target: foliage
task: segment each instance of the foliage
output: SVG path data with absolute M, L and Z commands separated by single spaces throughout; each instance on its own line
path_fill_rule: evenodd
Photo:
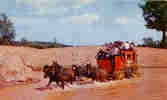
M 57 41 L 57 39 L 56 36 L 53 40 L 53 44 L 54 42 L 56 45 Z
M 23 44 L 27 43 L 28 41 L 26 37 L 21 38 L 21 41 L 19 41 Z
M 0 43 L 3 44 L 10 44 L 12 40 L 13 41 L 14 40 L 16 35 L 15 30 L 13 24 L 9 18 L 6 14 L 1 14 L 0 17 Z
M 145 0 L 145 3 L 141 4 L 139 4 L 140 8 L 142 8 L 143 12 L 143 16 L 146 22 L 146 27 L 149 29 L 155 29 L 155 30 L 163 32 L 162 37 L 162 44 L 165 45 L 165 42 L 167 38 L 165 34 L 166 34 L 167 30 L 167 1 L 163 0 Z
M 150 37 L 146 38 L 144 38 L 142 39 L 144 43 L 145 47 L 146 46 L 152 47 L 154 42 L 152 38 Z
M 69 47 L 68 45 L 60 44 L 57 43 L 57 44 L 50 42 L 44 42 L 34 41 L 32 42 L 28 42 L 23 46 L 26 46 L 39 49 L 43 49 L 52 48 L 56 48 Z
M 55 48 L 72 47 L 70 46 L 72 45 L 67 45 L 60 43 L 47 42 L 37 41 L 29 41 L 25 38 L 21 38 L 23 39 L 20 41 L 13 41 L 11 45 L 14 46 L 19 46 L 30 47 L 40 49 Z
M 162 48 L 161 42 L 162 43 L 161 41 L 157 40 L 156 41 L 151 38 L 152 37 L 147 37 L 146 39 L 146 37 L 142 39 L 143 41 L 143 45 L 141 46 L 148 47 L 158 48 Z M 166 46 L 163 48 L 167 48 L 167 45 Z M 167 43 L 167 41 L 165 42 Z

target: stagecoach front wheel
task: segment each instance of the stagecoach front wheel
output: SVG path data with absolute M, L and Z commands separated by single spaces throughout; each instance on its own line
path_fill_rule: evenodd
M 125 74 L 124 71 L 120 71 L 119 78 L 121 80 L 125 78 Z

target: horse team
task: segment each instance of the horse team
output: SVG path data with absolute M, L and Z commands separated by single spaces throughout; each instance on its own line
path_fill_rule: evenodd
M 104 70 L 91 65 L 92 64 L 87 64 L 83 66 L 77 65 L 72 65 L 67 67 L 69 68 L 65 68 L 59 64 L 57 63 L 59 62 L 54 61 L 53 60 L 52 65 L 48 66 L 50 65 L 45 65 L 43 69 L 44 74 L 44 78 L 49 78 L 49 81 L 47 85 L 48 87 L 52 82 L 56 82 L 57 85 L 62 87 L 64 90 L 65 82 L 71 82 L 69 83 L 73 84 L 73 81 L 82 81 L 83 76 L 84 78 L 88 78 L 92 80 L 93 81 L 97 81 L 104 82 L 108 80 L 108 75 L 106 71 Z

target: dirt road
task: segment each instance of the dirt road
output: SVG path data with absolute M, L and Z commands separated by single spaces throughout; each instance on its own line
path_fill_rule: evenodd
M 3 83 L 5 85 L 1 85 L 0 90 L 0 100 L 167 100 L 167 94 L 166 96 L 167 90 L 167 73 L 167 59 L 166 61 L 167 54 L 167 50 L 160 49 L 140 48 L 139 50 L 138 48 L 139 62 L 140 64 L 148 66 L 153 66 L 153 68 L 149 67 L 143 69 L 144 73 L 145 74 L 141 77 L 143 78 L 118 81 L 113 81 L 106 83 L 97 83 L 85 85 L 77 85 L 75 84 L 71 86 L 67 86 L 64 91 L 63 89 L 57 88 L 54 84 L 49 88 L 45 88 L 46 83 L 47 85 L 47 80 L 43 80 L 40 82 L 27 85 L 14 85 L 16 86 L 7 85 Z
M 85 86 L 79 86 L 78 84 L 77 88 L 74 86 L 68 87 L 63 91 L 64 90 L 54 88 L 54 84 L 52 90 L 50 89 L 44 89 L 41 88 L 44 84 L 46 84 L 46 81 L 39 84 L 42 84 L 41 86 L 38 84 L 18 86 L 5 88 L 0 91 L 0 96 L 1 100 L 112 100 L 161 100 L 167 100 L 167 88 L 166 83 L 167 85 L 167 80 L 165 80 L 167 77 L 167 69 L 144 69 L 144 78 L 137 79 L 133 79 L 121 81 L 117 81 L 112 83 L 106 83 L 100 86 L 97 84 Z M 42 89 L 38 89 L 37 88 L 38 86 Z

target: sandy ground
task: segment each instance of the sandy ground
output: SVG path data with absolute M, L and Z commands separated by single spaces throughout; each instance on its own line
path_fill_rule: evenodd
M 67 66 L 73 64 L 83 64 L 89 61 L 96 66 L 95 56 L 98 50 L 99 46 L 76 47 L 60 48 L 48 49 L 40 50 L 26 47 L 16 47 L 0 46 L 0 99 L 3 100 L 77 100 L 86 97 L 87 100 L 93 100 L 91 99 L 102 100 L 103 97 L 108 97 L 104 100 L 109 100 L 110 96 L 110 92 L 115 95 L 112 96 L 116 96 L 122 93 L 117 91 L 126 91 L 128 87 L 127 85 L 119 85 L 123 87 L 123 90 L 116 89 L 116 93 L 112 91 L 108 91 L 109 93 L 107 95 L 99 92 L 93 94 L 100 94 L 95 97 L 91 95 L 93 89 L 97 90 L 97 86 L 103 88 L 103 89 L 99 91 L 104 91 L 105 85 L 108 89 L 112 83 L 112 88 L 114 88 L 114 83 L 117 88 L 117 84 L 125 84 L 130 82 L 133 89 L 135 83 L 136 85 L 137 80 L 129 81 L 129 80 L 105 83 L 103 84 L 96 83 L 95 85 L 79 86 L 75 83 L 75 84 L 71 86 L 67 86 L 65 90 L 58 88 L 53 84 L 50 88 L 44 88 L 48 81 L 47 79 L 43 80 L 43 73 L 39 72 L 33 72 L 31 68 L 30 68 L 25 65 L 30 65 L 34 68 L 42 68 L 46 64 L 51 64 L 53 60 L 57 60 L 61 65 Z M 167 68 L 167 50 L 163 49 L 143 48 L 136 48 L 138 56 L 138 63 L 145 66 L 152 67 L 160 67 Z M 162 95 L 167 90 L 163 83 L 167 83 L 162 80 L 166 78 L 165 74 L 167 71 L 164 71 L 161 77 L 162 87 L 165 89 L 162 91 Z M 150 74 L 145 74 L 146 80 L 150 83 L 148 80 L 152 76 L 152 72 L 156 73 L 156 70 L 149 72 L 146 69 L 145 71 Z M 138 82 L 137 90 L 144 92 L 141 89 L 147 90 L 147 88 L 143 88 L 139 89 L 140 85 L 142 82 Z M 157 77 L 161 74 L 159 70 L 155 76 Z M 119 97 L 115 100 L 124 100 Z M 155 83 L 155 79 L 150 81 Z M 156 88 L 154 89 L 159 89 L 158 92 L 162 89 Z M 137 94 L 136 99 L 138 96 L 142 96 Z M 135 90 L 131 90 L 130 93 L 134 91 Z M 152 92 L 149 89 L 148 92 Z M 161 98 L 156 100 L 162 100 Z M 143 84 L 145 84 L 144 80 Z M 161 96 L 165 98 L 165 96 Z M 126 99 L 129 100 L 131 99 Z
M 148 48 L 137 48 L 137 53 L 138 51 L 137 55 L 138 53 L 138 63 L 145 66 L 152 67 L 156 66 L 163 67 L 167 67 L 167 58 L 166 60 L 167 56 L 167 51 L 166 49 L 162 49 Z

